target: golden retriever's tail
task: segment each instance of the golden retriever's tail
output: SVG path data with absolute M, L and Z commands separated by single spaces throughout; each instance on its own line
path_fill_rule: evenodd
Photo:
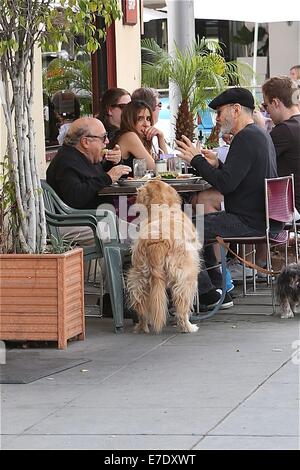
M 157 242 L 147 246 L 147 255 L 150 272 L 150 288 L 149 299 L 151 299 L 149 303 L 149 314 L 150 320 L 153 330 L 158 334 L 166 324 L 168 301 L 166 289 L 166 275 L 164 266 L 165 262 L 165 259 L 169 249 L 169 244 L 167 240 Z

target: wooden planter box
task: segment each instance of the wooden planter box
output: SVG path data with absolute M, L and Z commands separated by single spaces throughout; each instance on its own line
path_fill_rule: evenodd
M 57 341 L 59 349 L 66 348 L 68 339 L 76 336 L 83 341 L 85 334 L 83 279 L 83 257 L 81 247 L 62 254 L 43 254 L 39 255 L 17 254 L 0 255 L 0 340 L 34 340 Z

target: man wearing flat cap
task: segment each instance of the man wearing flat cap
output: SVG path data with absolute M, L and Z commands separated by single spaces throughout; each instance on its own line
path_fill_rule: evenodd
M 238 236 L 260 236 L 265 234 L 265 209 L 264 182 L 265 178 L 277 177 L 275 148 L 269 134 L 255 124 L 253 120 L 254 100 L 251 92 L 243 88 L 237 87 L 226 90 L 209 103 L 209 107 L 216 110 L 216 123 L 223 133 L 229 133 L 234 135 L 225 163 L 217 159 L 212 151 L 203 149 L 198 143 L 195 147 L 188 138 L 182 135 L 182 141 L 176 141 L 181 152 L 180 157 L 192 166 L 197 174 L 201 176 L 224 196 L 225 210 L 204 215 L 204 241 L 211 239 L 218 235 L 223 237 Z M 218 302 L 221 294 L 215 289 L 221 287 L 221 273 L 216 270 L 211 270 L 209 277 L 206 271 L 202 271 L 199 278 L 199 286 L 200 302 L 210 308 Z M 215 255 L 211 247 L 203 254 L 207 265 L 212 266 L 216 263 Z M 227 293 L 223 305 L 223 309 L 232 305 Z M 278 224 L 271 228 L 276 233 L 282 229 Z

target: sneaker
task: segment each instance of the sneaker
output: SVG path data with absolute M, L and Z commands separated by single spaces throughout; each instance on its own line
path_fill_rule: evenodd
M 226 270 L 226 292 L 230 293 L 231 292 L 233 291 L 235 287 L 233 283 L 230 270 L 227 267 Z M 220 270 L 222 274 L 222 266 L 220 266 Z
M 227 291 L 226 293 L 223 302 L 220 308 L 221 309 L 227 309 L 233 307 L 233 300 L 231 296 Z M 222 294 L 222 290 L 221 289 L 217 289 L 217 291 L 220 295 L 220 298 Z
M 220 289 L 214 290 L 216 289 L 213 289 L 205 294 L 199 295 L 200 311 L 203 310 L 210 310 L 214 308 L 218 303 L 220 299 L 222 294 L 222 290 Z M 226 293 L 222 304 L 219 309 L 225 309 L 229 308 L 233 306 L 233 302 L 231 297 L 230 294 Z
M 229 268 L 231 275 L 233 281 L 242 281 L 243 279 L 243 268 L 242 264 L 238 263 L 233 263 L 235 264 L 230 264 Z M 246 278 L 252 278 L 253 276 L 253 270 L 250 268 L 246 266 L 245 265 Z M 254 271 L 255 273 L 257 272 L 255 271 Z

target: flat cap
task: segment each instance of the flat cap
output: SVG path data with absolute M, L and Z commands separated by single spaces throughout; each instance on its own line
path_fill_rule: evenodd
M 209 107 L 215 110 L 220 107 L 227 104 L 233 104 L 237 103 L 250 109 L 254 109 L 255 107 L 254 99 L 252 93 L 248 90 L 244 88 L 238 87 L 228 89 L 223 92 L 215 98 L 209 103 Z

